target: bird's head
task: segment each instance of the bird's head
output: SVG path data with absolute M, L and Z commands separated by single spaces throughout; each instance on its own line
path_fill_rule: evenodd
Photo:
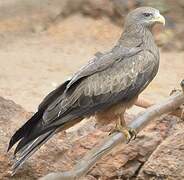
M 126 22 L 127 26 L 129 24 L 133 24 L 142 25 L 142 26 L 150 28 L 153 27 L 154 24 L 160 23 L 164 25 L 165 25 L 165 18 L 160 14 L 159 10 L 156 9 L 151 7 L 140 7 L 138 8 L 137 8 L 132 11 L 127 15 Z

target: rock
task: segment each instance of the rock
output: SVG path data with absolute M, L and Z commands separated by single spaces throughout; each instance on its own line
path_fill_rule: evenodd
M 141 170 L 138 176 L 137 180 L 154 179 L 160 179 L 179 180 L 184 179 L 184 133 L 183 131 L 184 125 L 183 123 L 179 123 L 171 133 L 172 133 L 166 140 L 161 143 L 153 153 L 148 160 L 141 169 Z
M 67 0 L 57 1 L 59 0 L 52 0 L 52 2 L 49 0 L 34 0 L 30 1 L 24 0 L 16 0 L 14 1 L 8 0 L 5 2 L 1 0 L 0 1 L 0 27 L 1 25 L 0 34 L 5 34 L 24 35 L 26 35 L 26 33 L 38 33 L 45 30 L 50 24 L 54 22 L 54 21 L 61 12 L 63 12 L 63 9 Z
M 12 155 L 12 151 L 10 151 L 7 155 L 7 152 L 6 152 L 10 138 L 13 134 L 32 114 L 27 112 L 20 106 L 16 104 L 12 101 L 4 99 L 5 98 L 0 97 L 0 138 L 0 164 L 1 162 L 0 171 L 0 179 L 6 180 L 9 179 L 27 179 L 27 180 L 31 179 L 36 179 L 44 174 L 46 174 L 48 170 L 46 166 L 54 171 L 52 164 L 52 162 L 49 166 L 49 162 L 54 161 L 53 156 L 49 155 L 47 152 L 48 149 L 51 149 L 50 153 L 55 152 L 56 154 L 58 153 L 62 153 L 61 147 L 62 147 L 63 147 L 63 142 L 61 146 L 61 140 L 57 140 L 57 147 L 55 147 L 55 140 L 53 137 L 53 145 L 51 142 L 49 148 L 43 149 L 27 163 L 23 167 L 15 176 L 11 177 L 10 172 L 12 161 L 11 163 Z M 42 152 L 45 152 L 45 156 L 43 155 L 44 153 Z M 45 160 L 46 164 L 43 164 Z M 53 168 L 50 168 L 52 166 Z
M 123 144 L 118 147 L 114 148 L 114 151 L 99 161 L 89 174 L 95 177 L 102 177 L 102 179 L 132 179 L 136 177 L 139 171 L 142 166 L 147 160 L 152 153 L 157 147 L 167 136 L 171 128 L 176 122 L 176 120 L 171 121 L 172 117 L 168 117 L 168 119 L 163 119 L 161 118 L 156 121 L 154 121 L 149 125 L 147 126 L 143 132 L 140 132 L 136 140 L 126 145 Z
M 9 156 L 6 152 L 8 145 L 9 140 L 11 136 L 19 126 L 23 123 L 22 120 L 27 118 L 30 117 L 31 113 L 26 112 L 22 107 L 16 104 L 12 101 L 4 99 L 5 98 L 0 97 L 0 140 L 0 165 L 1 163 L 0 170 L 0 179 L 8 179 L 10 178 L 9 174 L 10 166 Z M 3 167 L 2 165 L 3 163 Z
M 20 126 L 23 122 L 21 124 L 21 120 L 23 120 L 23 118 L 27 118 L 29 117 L 31 113 L 26 112 L 22 107 L 14 103 L 13 101 L 4 99 L 5 98 L 0 97 L 0 128 L 1 126 L 0 133 L 0 137 L 4 137 L 2 138 L 0 138 L 0 152 L 6 152 L 6 151 L 8 144 L 7 145 L 10 136 L 12 135 L 16 128 Z

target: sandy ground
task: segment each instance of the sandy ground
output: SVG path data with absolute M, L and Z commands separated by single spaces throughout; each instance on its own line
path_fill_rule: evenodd
M 92 57 L 95 52 L 107 50 L 111 48 L 116 42 L 121 33 L 121 28 L 114 25 L 107 19 L 93 20 L 95 19 L 81 17 L 80 15 L 76 15 L 70 17 L 59 23 L 50 27 L 46 32 L 31 34 L 20 37 L 14 37 L 4 36 L 4 41 L 1 42 L 0 49 L 0 61 L 1 65 L 0 74 L 0 95 L 6 98 L 14 100 L 17 103 L 23 106 L 27 111 L 35 111 L 39 103 L 45 95 L 61 83 Z M 142 96 L 153 101 L 158 101 L 169 94 L 172 89 L 179 87 L 179 83 L 184 77 L 184 52 L 180 53 L 176 52 L 161 52 L 161 63 L 158 75 L 151 84 L 144 92 Z

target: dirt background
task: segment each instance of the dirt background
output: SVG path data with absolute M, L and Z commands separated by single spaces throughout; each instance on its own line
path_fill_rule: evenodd
M 111 48 L 116 42 L 121 34 L 125 15 L 132 9 L 139 6 L 148 5 L 159 8 L 161 12 L 166 18 L 166 27 L 157 26 L 154 31 L 155 39 L 160 47 L 161 57 L 161 62 L 159 73 L 148 88 L 143 92 L 141 96 L 151 101 L 156 102 L 168 96 L 172 89 L 179 88 L 179 83 L 184 77 L 184 1 L 180 0 L 173 1 L 171 0 L 148 1 L 138 0 L 51 0 L 34 0 L 30 1 L 24 0 L 0 0 L 0 62 L 1 66 L 0 73 L 0 96 L 12 100 L 18 104 L 0 98 L 0 123 L 1 127 L 0 132 L 0 153 L 0 163 L 4 164 L 4 168 L 0 168 L 0 179 L 12 179 L 8 174 L 10 166 L 5 150 L 8 140 L 12 134 L 31 114 L 27 112 L 35 112 L 39 103 L 40 103 L 44 96 L 73 74 L 79 68 L 92 58 L 97 51 L 105 51 Z M 116 152 L 111 154 L 98 163 L 88 175 L 86 179 L 147 179 L 151 178 L 156 179 L 184 179 L 183 162 L 182 157 L 184 157 L 182 123 L 176 124 L 179 120 L 174 117 L 167 117 L 166 119 L 162 118 L 157 120 L 148 127 L 138 138 L 135 142 L 129 145 L 127 149 L 122 145 Z M 13 178 L 18 179 L 35 179 L 49 172 L 57 170 L 65 170 L 71 167 L 75 162 L 81 158 L 86 151 L 90 149 L 108 134 L 97 130 L 80 141 L 76 141 L 72 145 L 71 140 L 83 136 L 92 126 L 77 134 L 72 132 L 66 137 L 60 136 L 53 139 L 52 143 L 48 144 L 24 167 L 23 171 Z M 56 151 L 56 157 L 62 158 L 61 162 L 52 156 L 52 151 Z M 61 146 L 67 149 L 69 160 L 62 153 L 67 151 L 61 148 Z M 71 147 L 78 148 L 79 150 L 77 155 L 72 151 Z M 129 112 L 136 115 L 137 109 L 134 108 Z M 162 154 L 168 154 L 165 160 Z M 40 160 L 35 163 L 36 158 Z M 178 162 L 173 160 L 178 158 Z M 48 161 L 44 160 L 49 157 Z

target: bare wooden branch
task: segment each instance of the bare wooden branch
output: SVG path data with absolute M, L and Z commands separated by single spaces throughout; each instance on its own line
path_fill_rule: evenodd
M 78 179 L 86 174 L 95 164 L 95 163 L 105 155 L 111 151 L 114 147 L 123 142 L 127 142 L 123 134 L 119 133 L 115 133 L 107 137 L 101 144 L 90 151 L 83 157 L 83 159 L 78 162 L 71 171 L 54 173 L 51 173 L 40 179 L 41 180 L 69 180 Z M 184 96 L 183 92 L 179 92 L 175 93 L 171 96 L 160 103 L 152 106 L 146 109 L 146 111 L 137 117 L 129 126 L 129 127 L 133 128 L 138 132 L 142 130 L 148 123 L 156 117 L 160 116 L 160 115 L 174 111 L 177 108 L 184 103 Z
M 138 99 L 135 103 L 136 106 L 143 108 L 147 108 L 154 105 L 154 103 L 145 99 L 141 98 L 138 98 Z M 179 117 L 183 120 L 184 120 L 184 104 L 182 104 L 182 105 L 173 111 L 168 114 Z M 184 79 L 181 83 L 181 86 L 184 93 Z M 171 90 L 173 91 L 169 94 L 171 95 L 176 92 L 180 90 Z

